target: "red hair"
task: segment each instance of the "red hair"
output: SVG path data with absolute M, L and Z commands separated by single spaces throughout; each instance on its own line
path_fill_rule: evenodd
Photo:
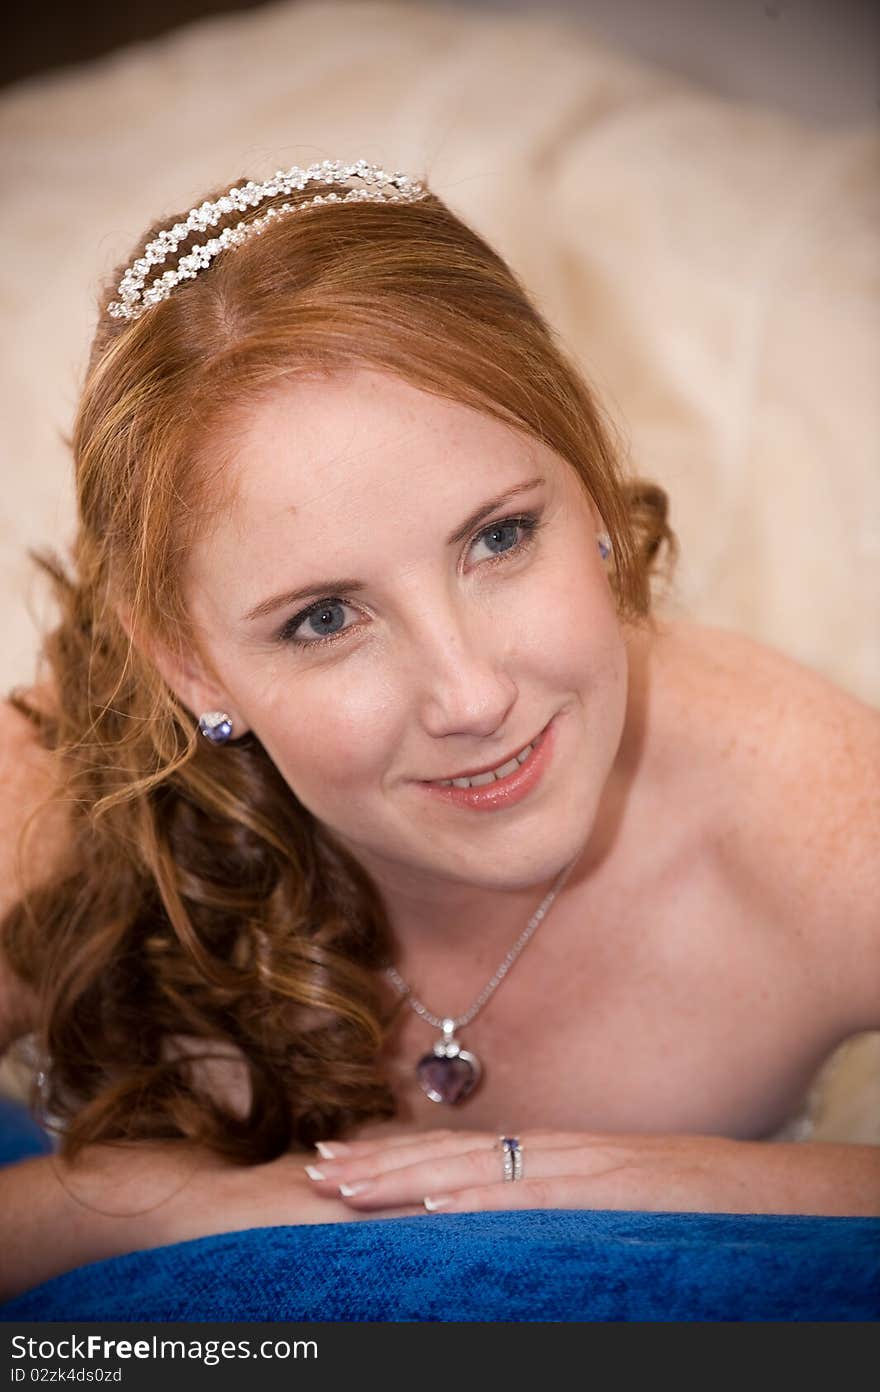
M 297 801 L 254 736 L 219 752 L 198 737 L 193 719 L 119 621 L 124 607 L 135 629 L 183 649 L 190 638 L 179 573 L 188 542 L 211 508 L 223 506 L 234 415 L 282 379 L 366 365 L 395 374 L 416 387 L 478 409 L 548 445 L 569 465 L 602 516 L 613 545 L 612 587 L 622 623 L 650 623 L 652 575 L 677 549 L 662 488 L 625 476 L 610 425 L 586 382 L 507 264 L 481 237 L 431 192 L 418 203 L 335 203 L 277 219 L 265 232 L 217 259 L 133 323 L 106 312 L 125 266 L 108 279 L 72 438 L 80 520 L 70 568 L 44 557 L 57 589 L 62 618 L 44 645 L 59 701 L 53 718 L 31 712 L 58 758 L 73 819 L 72 857 L 63 874 L 16 906 L 1 926 L 10 964 L 40 997 L 40 1044 L 50 1059 L 48 1107 L 66 1122 L 63 1146 L 70 1156 L 88 1142 L 186 1136 L 237 1162 L 257 1162 L 394 1114 L 394 1101 L 380 1052 L 395 1014 L 383 1016 L 376 972 L 389 958 L 389 927 L 381 899 L 365 871 Z M 204 1058 L 233 1053 L 247 1070 L 249 1101 L 244 1110 L 221 1101 L 193 1066 L 193 1053 Z M 183 213 L 147 231 L 142 246 Z M 206 467 L 206 439 L 221 447 Z

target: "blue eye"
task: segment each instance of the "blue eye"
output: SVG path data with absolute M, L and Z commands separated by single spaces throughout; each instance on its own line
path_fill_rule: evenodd
M 484 538 L 491 539 L 491 544 L 495 545 L 495 539 L 500 535 L 514 533 L 519 529 L 525 529 L 525 519 L 518 518 L 506 520 L 493 524 L 482 532 L 474 539 L 474 543 Z M 512 546 L 504 547 L 499 551 L 494 552 L 495 555 L 506 555 L 520 549 L 520 543 L 516 543 Z
M 347 602 L 339 597 L 325 597 L 301 611 L 286 621 L 276 636 L 279 642 L 302 648 L 322 646 L 344 636 L 351 630 L 342 626 L 341 611 L 348 607 Z M 535 535 L 541 524 L 538 516 L 533 513 L 499 520 L 484 528 L 472 538 L 471 546 L 485 538 L 490 546 L 498 545 L 500 539 L 521 530 L 523 537 L 512 545 L 504 546 L 492 554 L 484 564 L 495 565 L 523 552 L 533 543 Z M 312 637 L 306 638 L 294 635 L 304 625 L 311 625 Z
M 341 599 L 331 598 L 321 601 L 319 605 L 305 611 L 290 621 L 291 629 L 291 637 L 282 630 L 282 634 L 289 641 L 307 646 L 313 641 L 321 642 L 333 637 L 341 630 L 341 621 L 339 617 L 341 611 L 347 607 Z M 311 640 L 292 637 L 292 632 L 306 622 L 312 624 L 315 638 Z

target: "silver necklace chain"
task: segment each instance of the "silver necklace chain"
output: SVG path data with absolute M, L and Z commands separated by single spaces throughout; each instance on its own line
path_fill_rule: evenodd
M 496 989 L 545 916 L 576 862 L 576 857 L 564 870 L 494 974 L 467 1012 L 458 1017 L 438 1017 L 428 1010 L 424 1004 L 413 996 L 411 990 L 392 966 L 386 967 L 386 974 L 413 1010 L 435 1028 L 445 1031 L 450 1024 L 455 1028 L 462 1028 L 471 1022 Z

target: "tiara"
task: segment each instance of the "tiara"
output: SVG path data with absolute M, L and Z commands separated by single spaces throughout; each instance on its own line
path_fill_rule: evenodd
M 126 269 L 117 288 L 118 299 L 106 306 L 111 317 L 135 320 L 153 305 L 167 298 L 178 282 L 193 278 L 222 251 L 259 234 L 276 219 L 317 204 L 365 201 L 415 201 L 428 195 L 424 186 L 401 172 L 389 173 L 360 159 L 350 164 L 327 160 L 304 169 L 294 166 L 286 171 L 277 171 L 271 179 L 259 184 L 249 181 L 241 187 L 233 187 L 215 202 L 204 202 L 189 212 L 185 220 L 161 231 L 145 248 L 141 256 Z M 343 196 L 335 192 L 269 208 L 265 215 L 226 228 L 215 238 L 193 246 L 188 254 L 178 260 L 176 268 L 159 273 L 147 287 L 147 279 L 153 266 L 161 266 L 194 231 L 205 231 L 231 212 L 246 210 L 269 198 L 299 190 L 312 183 L 344 185 L 354 176 L 362 182 Z

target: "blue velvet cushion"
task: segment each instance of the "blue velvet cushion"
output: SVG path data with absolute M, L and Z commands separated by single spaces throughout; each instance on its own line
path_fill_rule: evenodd
M 309 1321 L 871 1320 L 880 1316 L 880 1219 L 858 1218 L 553 1210 L 433 1215 L 346 1223 L 267 1228 L 213 1236 L 103 1261 L 56 1278 L 0 1307 L 0 1320 Z
M 217 1235 L 102 1261 L 59 1276 L 0 1307 L 1 1320 L 240 1321 L 407 1321 L 872 1320 L 880 1317 L 880 1218 L 626 1212 L 555 1209 L 455 1214 L 260 1229 Z M 40 1143 L 30 1136 L 31 1154 Z

